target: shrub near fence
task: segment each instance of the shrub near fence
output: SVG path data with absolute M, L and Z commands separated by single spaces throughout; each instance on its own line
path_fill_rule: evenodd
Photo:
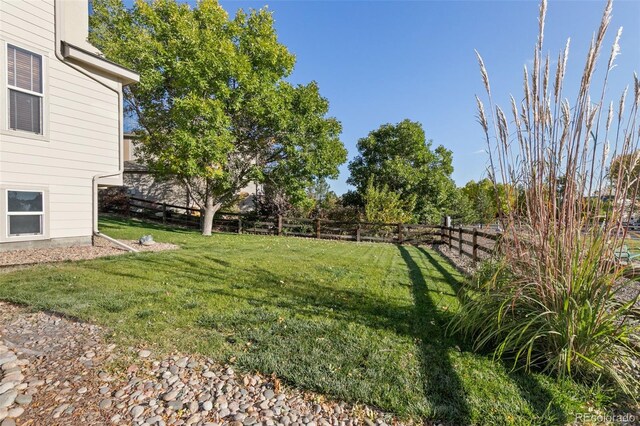
M 485 254 L 490 254 L 494 251 L 499 235 L 472 229 L 416 224 L 360 222 L 349 222 L 318 219 L 279 217 L 259 217 L 254 214 L 245 214 L 233 212 L 218 212 L 214 218 L 213 229 L 219 232 L 244 233 L 270 235 L 277 235 L 362 242 L 379 242 L 401 244 L 447 244 L 451 250 L 457 249 L 460 255 L 465 255 L 477 261 Z M 200 229 L 202 216 L 200 209 L 157 202 L 129 196 L 128 203 L 114 207 L 105 206 L 105 211 L 162 223 L 169 225 Z

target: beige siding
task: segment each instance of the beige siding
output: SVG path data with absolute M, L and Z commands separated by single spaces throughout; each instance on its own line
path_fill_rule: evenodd
M 46 189 L 47 239 L 90 236 L 92 228 L 92 179 L 94 175 L 115 172 L 120 168 L 119 147 L 119 111 L 117 94 L 85 75 L 58 60 L 55 54 L 55 21 L 53 0 L 0 0 L 0 108 L 2 115 L 0 126 L 0 215 L 0 242 L 16 241 L 6 237 L 6 189 Z M 6 84 L 6 43 L 43 55 L 44 95 L 44 133 L 39 137 L 9 130 L 5 118 L 7 113 Z M 119 83 L 111 81 L 110 86 L 119 90 Z M 100 81 L 108 81 L 103 76 Z

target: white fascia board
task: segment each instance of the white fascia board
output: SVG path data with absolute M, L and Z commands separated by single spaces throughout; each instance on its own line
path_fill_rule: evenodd
M 115 76 L 121 81 L 123 85 L 127 85 L 139 82 L 139 74 L 133 71 L 123 67 L 97 55 L 65 42 L 62 42 L 62 53 L 65 58 L 71 59 L 88 65 Z

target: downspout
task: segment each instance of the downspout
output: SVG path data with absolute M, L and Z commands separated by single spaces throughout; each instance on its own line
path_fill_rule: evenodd
M 54 25 L 55 43 L 54 50 L 56 58 L 66 65 L 78 72 L 93 80 L 116 94 L 118 102 L 118 171 L 105 174 L 97 174 L 92 177 L 92 235 L 104 238 L 114 244 L 131 252 L 138 252 L 138 250 L 102 233 L 98 229 L 98 204 L 97 200 L 98 188 L 98 179 L 116 176 L 123 174 L 123 159 L 122 155 L 123 139 L 123 133 L 122 118 L 123 116 L 121 92 L 111 87 L 84 70 L 68 62 L 61 53 L 62 41 L 60 38 L 60 31 L 61 25 L 58 7 L 61 0 L 54 0 Z

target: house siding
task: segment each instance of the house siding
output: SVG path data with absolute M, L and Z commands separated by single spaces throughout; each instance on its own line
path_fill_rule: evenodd
M 118 94 L 59 60 L 55 54 L 55 26 L 54 1 L 46 0 L 26 1 L 0 0 L 0 108 L 2 120 L 0 126 L 0 250 L 15 246 L 15 242 L 31 240 L 89 241 L 92 234 L 93 188 L 93 177 L 99 174 L 114 173 L 120 169 L 120 112 Z M 42 135 L 29 134 L 8 129 L 7 69 L 6 43 L 43 55 L 44 116 L 43 121 L 44 130 Z M 46 220 L 45 235 L 36 237 L 7 237 L 6 189 L 46 189 Z M 121 93 L 121 83 L 96 73 L 96 77 Z M 109 184 L 122 184 L 121 176 L 110 180 Z

